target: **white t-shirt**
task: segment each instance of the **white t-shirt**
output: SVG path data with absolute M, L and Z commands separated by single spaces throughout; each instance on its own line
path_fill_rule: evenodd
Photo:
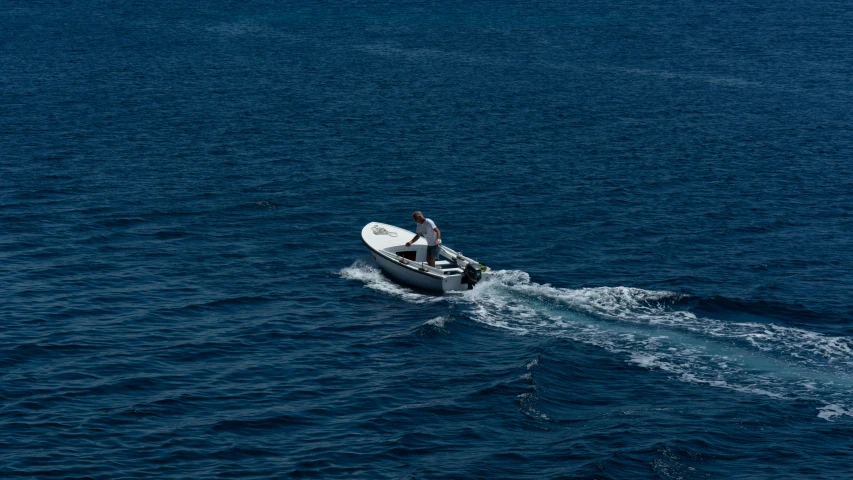
M 422 236 L 426 239 L 429 246 L 433 246 L 436 245 L 437 235 L 435 231 L 436 226 L 434 222 L 429 218 L 425 218 L 425 221 L 417 226 L 416 232 Z

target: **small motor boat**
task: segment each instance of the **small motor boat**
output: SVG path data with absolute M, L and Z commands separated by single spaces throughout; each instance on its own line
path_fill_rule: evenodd
M 466 290 L 473 288 L 475 284 L 488 276 L 491 272 L 488 267 L 441 244 L 439 256 L 435 262 L 435 267 L 430 266 L 426 261 L 427 243 L 423 237 L 407 248 L 406 243 L 414 237 L 415 233 L 401 228 L 381 223 L 372 222 L 363 227 L 361 235 L 362 241 L 369 250 L 371 255 L 384 273 L 398 281 L 422 289 L 441 292 Z

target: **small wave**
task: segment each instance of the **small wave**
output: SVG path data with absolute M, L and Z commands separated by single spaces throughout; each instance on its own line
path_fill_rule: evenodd
M 187 232 L 177 231 L 160 231 L 153 234 L 159 239 L 165 240 L 172 239 L 183 238 L 191 235 Z
M 418 336 L 427 337 L 433 337 L 439 335 L 444 335 L 449 333 L 449 331 L 446 327 L 447 323 L 452 321 L 451 317 L 447 316 L 440 316 L 431 319 L 418 326 L 415 330 Z
M 266 302 L 271 300 L 271 298 L 262 296 L 243 296 L 239 297 L 235 297 L 217 300 L 206 303 L 200 306 L 207 307 L 216 307 L 236 304 L 241 305 L 253 304 Z
M 253 305 L 272 301 L 273 299 L 269 297 L 259 296 L 243 296 L 213 300 L 203 303 L 189 304 L 173 308 L 161 309 L 156 312 L 167 315 L 175 314 L 181 312 L 194 312 L 201 313 L 213 309 L 228 308 L 232 306 L 243 305 Z
M 263 430 L 271 430 L 296 426 L 300 426 L 313 425 L 317 423 L 316 419 L 311 418 L 307 416 L 294 414 L 282 414 L 280 415 L 255 419 L 247 419 L 243 420 L 231 419 L 218 421 L 210 427 L 210 431 L 217 432 L 246 433 L 251 433 Z
M 539 396 L 532 392 L 527 392 L 518 395 L 517 397 L 520 411 L 524 414 L 533 419 L 547 422 L 552 420 L 547 414 L 540 411 L 536 406 L 538 404 Z
M 760 87 L 765 86 L 761 83 L 734 77 L 709 74 L 701 74 L 655 70 L 631 68 L 612 68 L 611 70 L 628 74 L 632 74 L 658 77 L 664 79 L 670 79 L 696 81 L 705 82 L 714 85 L 718 85 L 732 87 Z
M 526 364 L 526 373 L 521 376 L 521 379 L 530 381 L 535 388 L 535 383 L 533 383 L 533 368 L 538 366 L 539 362 L 538 358 Z
M 685 306 L 691 307 L 695 311 L 711 315 L 721 316 L 734 315 L 741 316 L 745 314 L 763 317 L 790 320 L 815 321 L 822 320 L 824 316 L 801 305 L 795 304 L 784 304 L 759 301 L 746 301 L 716 296 L 702 298 L 690 298 L 683 302 Z M 766 269 L 766 265 L 762 265 L 757 268 Z
M 127 227 L 136 225 L 144 222 L 144 220 L 140 218 L 109 218 L 95 222 L 101 226 L 110 228 L 123 227 Z
M 447 321 L 449 321 L 448 317 L 442 317 L 436 317 L 432 319 L 427 321 L 424 325 L 427 325 L 442 329 L 444 328 Z
M 844 405 L 834 404 L 829 404 L 817 409 L 819 410 L 818 417 L 828 421 L 834 421 L 834 417 L 845 416 L 849 416 L 853 417 L 853 409 L 847 409 Z

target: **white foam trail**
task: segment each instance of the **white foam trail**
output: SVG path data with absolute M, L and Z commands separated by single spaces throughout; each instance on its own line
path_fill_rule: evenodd
M 844 405 L 829 404 L 819 409 L 818 417 L 832 422 L 834 417 L 843 416 L 853 416 L 853 410 L 844 408 Z
M 372 266 L 361 260 L 357 260 L 354 264 L 349 267 L 343 269 L 338 272 L 343 278 L 360 281 L 365 283 L 365 287 L 402 298 L 407 301 L 413 303 L 428 303 L 442 301 L 442 297 L 436 296 L 430 296 L 417 293 L 394 282 L 385 277 L 377 267 Z
M 853 403 L 853 342 L 850 338 L 828 336 L 802 329 L 757 323 L 728 323 L 669 308 L 666 304 L 682 298 L 682 294 L 620 287 L 565 289 L 530 282 L 526 272 L 499 271 L 469 294 L 475 304 L 474 319 L 503 329 L 504 325 L 515 331 L 565 337 L 628 356 L 630 362 L 642 367 L 669 372 L 678 380 L 780 399 L 808 399 L 839 407 L 821 411 L 821 418 L 828 419 L 853 412 L 843 405 Z
M 490 278 L 463 294 L 432 297 L 415 293 L 385 279 L 378 269 L 358 262 L 340 273 L 345 277 L 364 281 L 368 287 L 395 295 L 412 302 L 447 301 L 467 307 L 472 320 L 523 335 L 531 334 L 564 337 L 625 356 L 627 361 L 644 368 L 667 372 L 677 380 L 779 399 L 802 399 L 825 403 L 818 416 L 829 421 L 841 415 L 853 416 L 853 386 L 853 341 L 848 337 L 833 337 L 802 329 L 754 322 L 728 322 L 697 316 L 691 312 L 675 310 L 668 306 L 684 296 L 679 293 L 622 287 L 567 289 L 531 282 L 527 273 L 519 271 L 495 271 Z
M 742 323 L 731 323 L 709 318 L 701 318 L 692 313 L 669 309 L 664 303 L 684 298 L 682 294 L 663 291 L 652 291 L 623 287 L 607 287 L 576 289 L 564 289 L 530 282 L 525 272 L 497 271 L 493 281 L 514 291 L 547 303 L 557 302 L 574 310 L 584 312 L 599 318 L 658 328 L 667 328 L 714 338 L 739 342 L 776 355 L 806 361 L 811 364 L 847 371 L 853 370 L 853 339 L 846 337 L 833 337 L 802 329 L 750 322 Z

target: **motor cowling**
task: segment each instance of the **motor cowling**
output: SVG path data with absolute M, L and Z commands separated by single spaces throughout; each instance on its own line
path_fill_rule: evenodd
M 464 276 L 467 281 L 469 288 L 473 288 L 476 283 L 482 279 L 482 273 L 478 265 L 474 263 L 468 263 L 464 270 Z

